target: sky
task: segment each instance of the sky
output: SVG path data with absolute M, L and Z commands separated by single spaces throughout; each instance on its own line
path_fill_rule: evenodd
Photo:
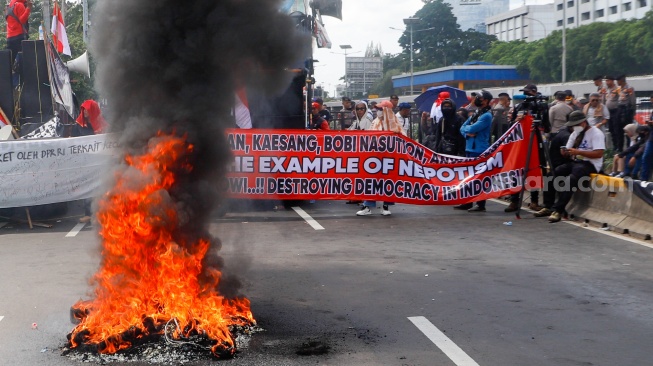
M 420 0 L 377 0 L 373 1 L 357 0 L 343 0 L 343 20 L 331 17 L 323 17 L 326 30 L 332 42 L 332 49 L 314 47 L 314 59 L 319 60 L 315 69 L 316 85 L 322 85 L 330 95 L 334 95 L 336 85 L 341 84 L 340 78 L 345 75 L 345 58 L 344 51 L 338 45 L 351 45 L 352 49 L 347 50 L 347 54 L 355 57 L 364 56 L 365 51 L 370 43 L 380 44 L 384 53 L 396 54 L 402 52 L 397 41 L 405 28 L 403 19 L 413 16 L 425 4 Z M 530 5 L 552 3 L 554 0 L 527 0 L 525 4 Z M 510 0 L 510 9 L 523 5 L 523 0 Z M 400 29 L 395 31 L 389 27 Z

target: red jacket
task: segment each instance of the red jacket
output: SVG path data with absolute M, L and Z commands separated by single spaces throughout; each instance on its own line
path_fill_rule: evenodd
M 9 7 L 13 7 L 13 11 L 16 16 L 20 20 L 20 24 L 13 16 L 7 16 L 7 38 L 10 38 L 22 35 L 24 33 L 23 26 L 26 26 L 32 9 L 25 6 L 25 0 L 11 0 Z

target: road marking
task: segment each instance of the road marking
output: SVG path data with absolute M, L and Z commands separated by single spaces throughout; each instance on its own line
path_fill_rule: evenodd
M 4 317 L 5 316 L 0 316 L 0 321 L 2 321 Z
M 1 228 L 7 225 L 9 223 L 5 222 L 0 222 L 0 228 Z
M 653 244 L 649 244 L 642 240 L 626 236 L 624 234 L 620 234 L 606 230 L 601 229 L 590 226 L 586 226 L 583 222 L 579 221 L 567 220 L 562 220 L 561 222 L 598 233 L 609 236 L 643 246 L 653 249 Z M 503 205 L 507 205 L 509 204 L 498 199 L 491 199 L 495 202 Z M 521 211 L 534 212 L 534 211 L 524 208 L 523 207 Z
M 299 207 L 292 207 L 293 210 L 301 217 L 312 227 L 316 230 L 324 230 L 324 227 L 323 227 L 307 213 L 301 208 Z
M 439 348 L 458 366 L 479 366 L 478 364 L 427 319 L 422 316 L 408 317 L 408 319 Z
M 87 223 L 79 223 L 64 237 L 75 237 L 81 230 L 86 224 Z

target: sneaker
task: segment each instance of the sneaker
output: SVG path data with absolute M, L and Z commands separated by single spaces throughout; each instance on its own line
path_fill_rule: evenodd
M 542 208 L 542 209 L 532 214 L 536 217 L 544 217 L 549 216 L 553 213 L 550 209 L 546 208 Z
M 392 214 L 391 213 L 389 209 L 388 205 L 383 205 L 382 211 L 382 215 L 384 216 L 388 216 Z
M 84 216 L 79 219 L 79 223 L 89 223 L 91 220 L 91 216 Z
M 533 202 L 528 205 L 528 209 L 538 212 L 544 208 L 540 206 L 537 203 Z
M 613 177 L 617 178 L 621 178 L 622 179 L 626 177 L 627 175 L 623 172 L 617 174 Z
M 504 210 L 504 212 L 509 213 L 509 212 L 513 212 L 517 211 L 519 207 L 518 206 L 516 202 L 511 202 L 508 207 L 507 206 Z
M 452 208 L 459 210 L 467 210 L 473 207 L 473 204 L 469 203 L 467 204 L 463 204 L 455 206 Z
M 618 172 L 612 172 L 607 176 L 614 177 L 618 174 L 620 173 Z
M 551 224 L 552 223 L 561 221 L 561 215 L 559 212 L 555 211 L 549 216 L 548 220 Z
M 366 206 L 355 214 L 358 216 L 364 216 L 371 215 L 372 213 L 371 208 Z
M 467 212 L 486 212 L 486 211 L 485 207 L 476 206 L 467 210 L 469 211 Z

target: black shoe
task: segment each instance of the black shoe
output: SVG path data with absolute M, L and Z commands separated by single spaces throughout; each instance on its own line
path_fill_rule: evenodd
M 517 211 L 519 207 L 518 206 L 517 202 L 511 202 L 508 207 L 507 206 L 504 210 L 504 212 L 509 213 L 509 212 L 513 212 Z
M 468 209 L 468 212 L 486 212 L 486 211 L 485 207 L 475 206 L 477 207 L 475 207 Z
M 467 204 L 463 204 L 455 206 L 452 208 L 459 210 L 467 210 L 472 208 L 473 206 L 472 202 Z

